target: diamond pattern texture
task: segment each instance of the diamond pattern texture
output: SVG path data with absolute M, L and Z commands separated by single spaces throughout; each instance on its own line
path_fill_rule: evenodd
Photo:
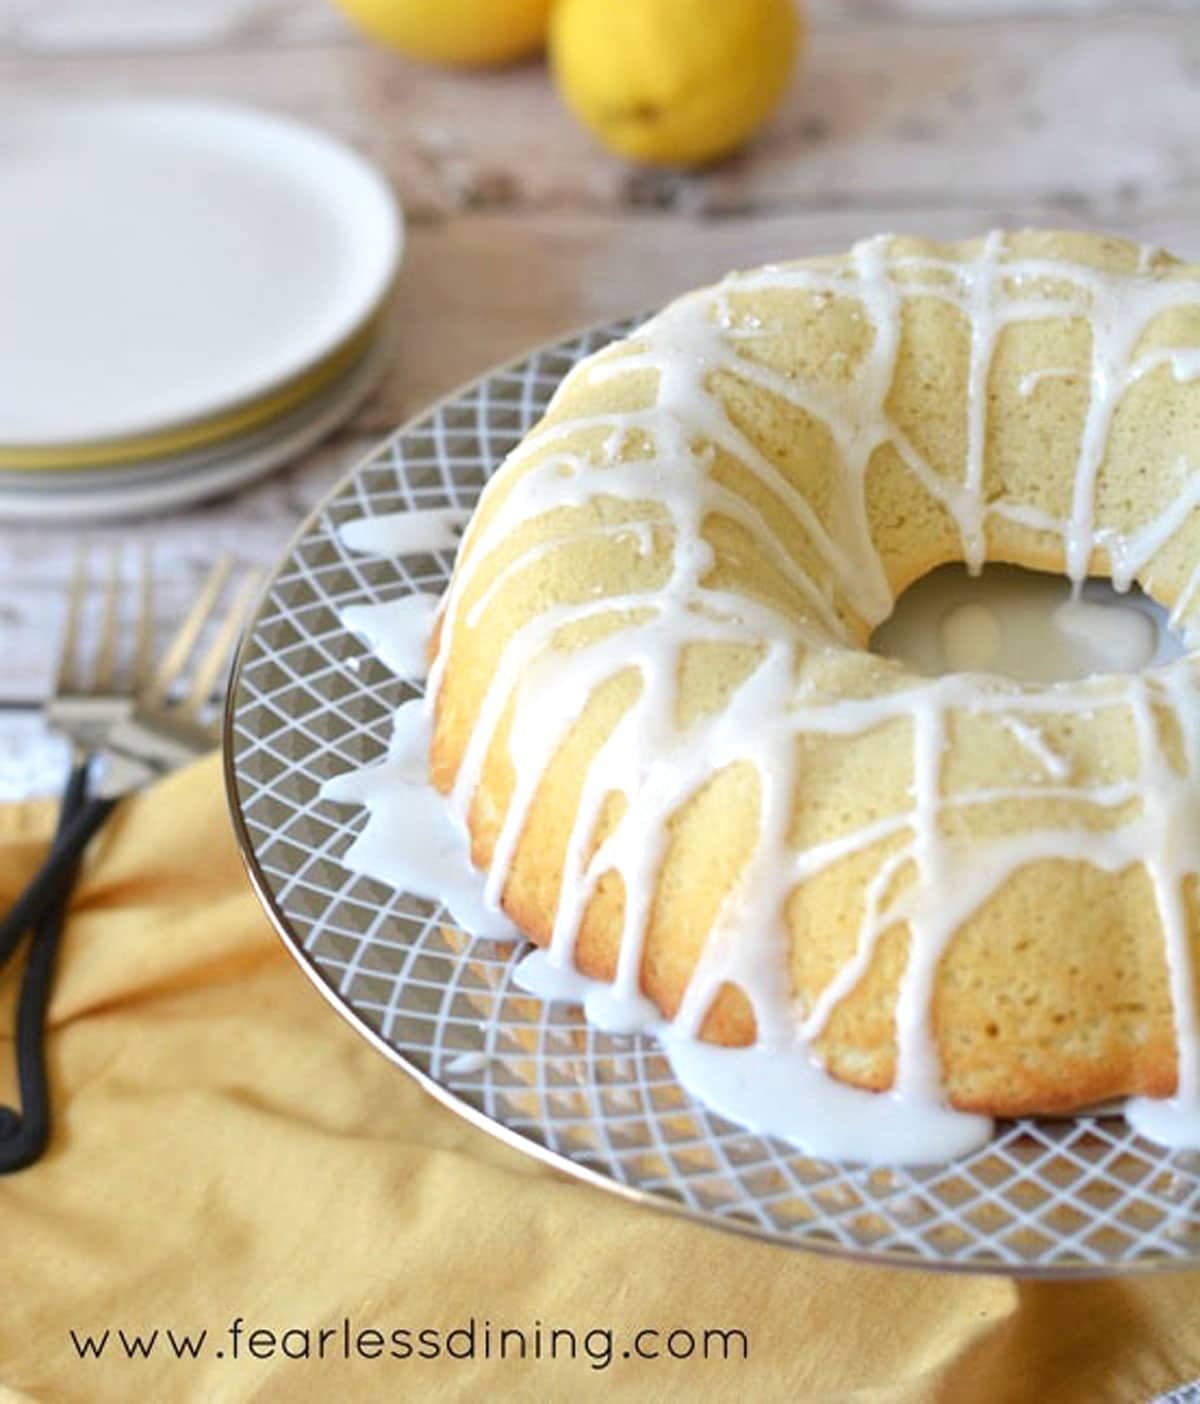
M 516 988 L 512 974 L 524 948 L 456 932 L 441 908 L 348 872 L 339 862 L 365 816 L 317 798 L 323 780 L 385 753 L 395 706 L 412 694 L 339 625 L 340 607 L 444 588 L 454 561 L 452 551 L 384 559 L 348 553 L 334 532 L 346 520 L 409 509 L 473 505 L 486 478 L 541 413 L 558 382 L 576 361 L 630 328 L 623 323 L 586 332 L 494 372 L 395 434 L 345 480 L 304 529 L 278 570 L 242 651 L 231 695 L 227 737 L 234 811 L 255 883 L 288 944 L 344 1015 L 449 1105 L 522 1148 L 639 1200 L 802 1248 L 897 1264 L 1048 1276 L 1080 1276 L 1200 1262 L 1200 1155 L 1165 1151 L 1138 1139 L 1120 1118 L 1090 1116 L 1003 1124 L 990 1146 L 946 1167 L 881 1169 L 820 1162 L 728 1122 L 691 1101 L 651 1038 L 609 1036 L 587 1026 L 576 1009 L 545 1005 Z

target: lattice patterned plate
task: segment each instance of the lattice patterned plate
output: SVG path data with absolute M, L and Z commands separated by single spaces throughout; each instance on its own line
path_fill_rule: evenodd
M 1137 1138 L 1119 1117 L 1003 1124 L 994 1143 L 953 1165 L 919 1169 L 870 1169 L 816 1161 L 777 1141 L 750 1133 L 692 1103 L 651 1038 L 606 1036 L 585 1025 L 579 1012 L 533 999 L 514 986 L 513 971 L 523 949 L 455 932 L 440 907 L 349 873 L 338 861 L 363 821 L 363 812 L 317 799 L 323 780 L 385 753 L 394 709 L 412 690 L 389 674 L 339 622 L 339 607 L 419 590 L 440 593 L 452 567 L 451 552 L 396 559 L 354 555 L 339 545 L 334 528 L 349 519 L 407 509 L 472 506 L 487 476 L 538 417 L 559 380 L 576 361 L 629 328 L 618 325 L 583 333 L 486 376 L 395 434 L 347 478 L 303 528 L 278 568 L 240 654 L 227 717 L 227 770 L 235 823 L 254 882 L 280 933 L 317 985 L 354 1026 L 447 1105 L 510 1143 L 593 1183 L 639 1201 L 801 1248 L 892 1264 L 1077 1277 L 1200 1262 L 1200 1155 L 1165 1152 Z

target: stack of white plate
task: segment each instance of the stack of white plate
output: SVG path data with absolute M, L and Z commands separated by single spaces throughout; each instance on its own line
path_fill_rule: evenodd
M 349 416 L 377 381 L 384 358 L 384 308 L 399 265 L 404 240 L 400 210 L 382 175 L 350 149 L 301 124 L 239 107 L 167 100 L 72 103 L 6 112 L 0 136 L 0 519 L 99 520 L 174 508 L 242 485 L 305 450 Z

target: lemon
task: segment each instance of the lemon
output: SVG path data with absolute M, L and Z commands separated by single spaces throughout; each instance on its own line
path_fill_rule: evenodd
M 559 0 L 550 23 L 550 56 L 557 83 L 569 107 L 605 146 L 626 158 L 660 165 L 700 165 L 729 153 L 755 131 L 776 107 L 788 84 L 803 34 L 793 0 Z
M 544 45 L 552 0 L 334 0 L 349 17 L 374 38 L 411 58 L 450 65 L 485 66 L 509 63 L 539 51 Z

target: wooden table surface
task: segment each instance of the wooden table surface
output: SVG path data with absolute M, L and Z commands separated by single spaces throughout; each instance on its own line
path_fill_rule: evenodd
M 689 175 L 634 169 L 600 151 L 560 106 L 542 64 L 471 76 L 418 67 L 360 41 L 323 0 L 0 0 L 0 105 L 70 96 L 168 94 L 232 98 L 295 115 L 344 137 L 379 162 L 395 184 L 408 219 L 407 254 L 393 308 L 397 352 L 381 390 L 324 446 L 257 486 L 196 509 L 97 531 L 96 539 L 155 547 L 163 631 L 178 617 L 217 550 L 269 565 L 303 516 L 374 441 L 435 397 L 533 343 L 604 316 L 648 307 L 736 266 L 840 248 L 859 237 L 889 229 L 948 237 L 1032 223 L 1109 229 L 1200 257 L 1200 5 L 1144 0 L 811 0 L 811 40 L 787 103 L 769 128 L 739 157 L 705 173 Z M 77 529 L 0 525 L 0 795 L 48 784 L 46 767 L 35 764 L 36 706 L 49 687 Z

